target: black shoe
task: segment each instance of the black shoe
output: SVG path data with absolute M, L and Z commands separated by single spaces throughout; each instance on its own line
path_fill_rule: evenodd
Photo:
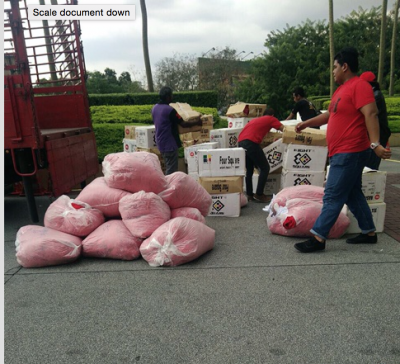
M 293 246 L 302 253 L 310 253 L 312 252 L 325 250 L 325 242 L 320 242 L 314 237 L 311 238 L 301 243 L 297 243 Z
M 253 197 L 255 201 L 263 203 L 269 203 L 271 201 L 271 197 L 269 196 L 267 196 L 263 194 L 262 195 L 254 194 Z
M 248 202 L 249 201 L 254 201 L 254 195 L 247 195 Z
M 367 234 L 359 234 L 358 236 L 351 238 L 347 239 L 346 242 L 346 243 L 351 244 L 376 244 L 377 242 L 377 235 L 370 236 Z

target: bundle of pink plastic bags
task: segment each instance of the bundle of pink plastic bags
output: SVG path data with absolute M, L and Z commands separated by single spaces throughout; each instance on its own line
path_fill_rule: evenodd
M 99 177 L 85 187 L 75 199 L 63 195 L 51 204 L 45 213 L 44 226 L 28 225 L 19 229 L 16 238 L 16 255 L 18 263 L 26 268 L 65 264 L 76 260 L 81 256 L 112 259 L 133 260 L 141 256 L 152 266 L 174 266 L 190 262 L 213 248 L 215 240 L 215 231 L 205 225 L 205 218 L 208 214 L 212 203 L 211 197 L 207 191 L 191 177 L 182 172 L 177 172 L 165 177 L 157 156 L 151 153 L 143 152 L 128 153 L 123 152 L 106 155 L 102 165 L 104 177 Z
M 321 212 L 322 206 L 322 201 L 324 194 L 324 188 L 310 185 L 303 185 L 284 188 L 276 195 L 272 199 L 267 209 L 269 213 L 267 220 L 267 224 L 269 229 L 272 233 L 286 236 L 299 237 L 308 237 L 313 235 L 310 231 Z M 346 231 L 350 223 L 350 220 L 345 212 L 341 212 L 336 222 L 330 232 L 328 238 L 340 238 Z

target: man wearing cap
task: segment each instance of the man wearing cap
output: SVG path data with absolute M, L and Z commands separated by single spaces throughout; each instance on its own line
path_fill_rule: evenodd
M 368 71 L 361 74 L 360 77 L 371 84 L 374 94 L 374 95 L 378 110 L 379 127 L 380 131 L 380 137 L 379 141 L 382 146 L 386 147 L 391 133 L 388 123 L 386 104 L 384 96 L 381 91 L 379 83 L 376 81 L 376 77 L 374 73 L 370 71 Z M 381 161 L 380 157 L 375 154 L 371 149 L 369 158 L 367 162 L 366 166 L 372 169 L 378 170 Z

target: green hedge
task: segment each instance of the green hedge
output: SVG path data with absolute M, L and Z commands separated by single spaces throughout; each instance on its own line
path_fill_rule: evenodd
M 96 140 L 97 149 L 99 161 L 101 162 L 107 154 L 119 152 L 123 152 L 123 146 L 122 141 L 124 137 L 124 128 L 125 124 L 93 124 L 93 129 L 95 134 Z
M 159 93 L 144 93 L 130 94 L 126 93 L 124 94 L 89 94 L 89 106 L 112 105 L 153 105 L 159 102 Z M 218 99 L 218 95 L 216 91 L 194 91 L 190 92 L 175 92 L 173 95 L 173 101 L 176 102 L 188 103 L 192 106 L 209 107 L 217 108 Z
M 330 96 L 316 96 L 314 97 L 308 97 L 307 99 L 313 103 L 317 109 L 318 110 L 325 110 L 323 105 L 325 101 L 330 101 Z
M 153 105 L 140 105 L 120 106 L 111 106 L 90 106 L 92 124 L 105 124 L 122 123 L 126 125 L 139 123 L 148 124 L 153 124 L 151 113 Z M 199 107 L 191 107 L 195 110 L 203 114 L 212 114 L 216 124 L 220 124 L 220 118 L 218 114 L 217 109 L 213 108 Z

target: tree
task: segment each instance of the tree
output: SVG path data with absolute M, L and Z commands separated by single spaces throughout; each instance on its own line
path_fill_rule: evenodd
M 144 57 L 146 73 L 148 86 L 148 90 L 151 92 L 154 92 L 154 90 L 152 74 L 150 61 L 148 43 L 148 35 L 147 16 L 147 12 L 145 0 L 140 0 L 141 9 L 142 15 L 142 40 Z
M 380 37 L 379 56 L 378 77 L 377 81 L 382 85 L 384 68 L 385 51 L 385 47 L 386 43 L 385 44 L 386 34 L 386 21 L 387 15 L 386 17 L 387 9 L 387 0 L 382 0 L 382 7 L 381 24 Z
M 131 76 L 129 72 L 122 72 L 118 79 L 115 70 L 108 68 L 106 68 L 103 73 L 97 71 L 91 72 L 87 72 L 86 88 L 89 94 L 125 93 L 143 92 L 145 91 L 141 85 L 140 82 L 131 80 Z
M 333 0 L 329 0 L 329 38 L 330 52 L 330 56 L 331 62 L 332 62 L 335 55 L 334 44 L 334 19 L 333 4 Z M 332 96 L 334 91 L 335 86 L 334 81 L 333 72 L 330 72 L 330 96 Z
M 330 76 L 332 68 L 332 61 L 329 55 L 329 27 L 323 22 L 312 22 L 308 20 L 295 27 L 287 25 L 286 29 L 271 32 L 266 39 L 265 44 L 267 51 L 264 57 L 253 60 L 250 72 L 250 77 L 240 83 L 236 91 L 236 98 L 242 101 L 266 103 L 274 109 L 279 117 L 286 117 L 293 104 L 291 92 L 295 86 L 302 86 L 309 96 L 329 96 L 330 84 Z M 369 70 L 377 74 L 378 66 L 381 16 L 380 9 L 373 7 L 369 10 L 360 9 L 334 22 L 335 48 L 340 49 L 350 45 L 354 46 L 360 54 L 360 72 Z M 386 45 L 384 75 L 389 75 L 389 44 Z M 387 18 L 387 30 L 391 32 L 394 22 L 391 16 Z M 400 68 L 396 67 L 394 71 L 394 78 L 400 77 Z M 394 64 L 400 64 L 400 55 L 396 53 Z M 396 49 L 400 49 L 400 41 L 397 37 L 395 44 Z
M 118 78 L 119 83 L 122 84 L 128 84 L 132 82 L 130 73 L 125 71 L 126 72 L 122 72 L 120 76 Z
M 196 55 L 185 55 L 177 53 L 172 57 L 166 57 L 162 59 L 156 65 L 156 71 L 155 76 L 156 84 L 156 88 L 160 89 L 162 87 L 167 85 L 175 91 L 188 91 L 197 89 L 198 85 L 198 65 Z
M 390 77 L 389 96 L 393 96 L 394 94 L 394 76 L 396 60 L 395 59 L 395 54 L 397 39 L 397 30 L 400 2 L 399 0 L 397 0 L 395 4 L 393 26 L 392 38 L 391 47 L 390 68 Z
M 115 70 L 111 69 L 107 67 L 104 71 L 104 73 L 103 75 L 106 80 L 109 84 L 113 84 L 114 85 L 118 84 L 118 82 Z

